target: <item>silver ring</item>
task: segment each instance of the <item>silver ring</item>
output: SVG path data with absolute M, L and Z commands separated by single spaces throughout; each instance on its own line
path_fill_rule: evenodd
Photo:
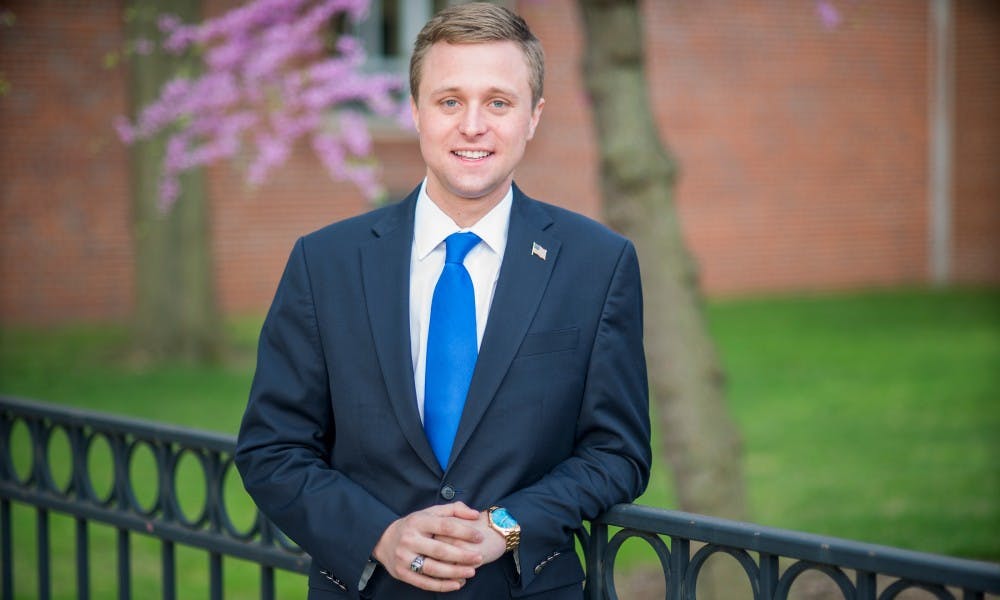
M 410 563 L 410 570 L 416 573 L 421 574 L 424 565 L 425 557 L 421 555 L 417 555 Z

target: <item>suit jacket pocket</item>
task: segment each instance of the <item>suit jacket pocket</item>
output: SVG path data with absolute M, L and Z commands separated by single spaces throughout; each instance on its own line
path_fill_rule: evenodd
M 543 332 L 531 333 L 525 336 L 517 355 L 518 358 L 527 356 L 571 350 L 577 347 L 579 336 L 579 328 L 574 328 L 563 329 Z

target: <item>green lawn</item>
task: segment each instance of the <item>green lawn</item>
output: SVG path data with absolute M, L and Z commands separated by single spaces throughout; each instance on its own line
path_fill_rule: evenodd
M 960 556 L 1000 560 L 1000 346 L 1000 290 L 956 291 L 891 291 L 837 296 L 722 301 L 709 306 L 710 321 L 727 370 L 731 409 L 744 434 L 751 519 L 762 524 Z M 178 364 L 153 368 L 130 364 L 124 351 L 126 335 L 123 329 L 84 326 L 48 331 L 0 328 L 0 392 L 234 434 L 250 383 L 258 318 L 235 321 L 229 330 L 236 356 L 223 367 L 205 368 Z M 24 508 L 15 511 L 29 532 L 15 531 L 18 572 L 33 568 L 32 514 Z M 661 460 L 642 503 L 666 507 L 674 505 L 668 476 Z M 227 562 L 227 580 L 252 589 L 257 579 L 252 570 Z M 202 553 L 178 559 L 195 571 L 206 562 Z M 31 598 L 32 582 L 19 581 L 18 591 Z M 156 572 L 158 559 L 153 548 L 150 570 Z M 112 584 L 105 578 L 95 578 L 95 586 Z M 71 541 L 55 543 L 69 552 Z
M 753 520 L 760 523 L 952 555 L 1000 560 L 1000 293 L 993 291 L 935 293 L 903 292 L 844 297 L 726 303 L 713 306 L 711 319 L 731 380 L 731 404 L 746 441 L 746 463 Z

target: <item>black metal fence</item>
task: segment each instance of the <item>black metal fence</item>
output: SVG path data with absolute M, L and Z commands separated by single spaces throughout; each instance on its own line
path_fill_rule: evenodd
M 53 562 L 51 514 L 73 519 L 75 598 L 92 597 L 92 525 L 113 528 L 117 597 L 133 598 L 132 539 L 141 535 L 159 543 L 159 587 L 165 600 L 178 597 L 177 546 L 199 549 L 207 556 L 209 598 L 224 598 L 223 558 L 248 560 L 259 573 L 259 598 L 275 598 L 275 570 L 306 573 L 310 559 L 251 507 L 242 493 L 232 460 L 234 441 L 232 437 L 0 396 L 0 599 L 12 600 L 21 578 L 33 579 L 31 597 L 52 598 Z M 694 600 L 708 559 L 716 555 L 731 556 L 746 574 L 745 592 L 734 592 L 732 598 L 786 599 L 804 572 L 822 573 L 844 600 L 878 600 L 900 598 L 903 591 L 923 590 L 928 598 L 973 600 L 1000 593 L 1000 565 L 944 557 L 634 505 L 619 505 L 590 524 L 590 533 L 581 535 L 588 575 L 587 594 L 591 600 L 619 599 L 614 576 L 616 558 L 625 541 L 637 538 L 647 542 L 661 563 L 666 598 Z M 12 503 L 23 504 L 34 512 L 34 573 L 15 572 L 16 552 L 12 531 L 25 522 L 12 516 Z M 193 494 L 188 483 L 193 477 L 198 483 Z M 145 588 L 137 597 L 152 597 Z
M 223 598 L 223 556 L 243 559 L 259 564 L 261 598 L 275 598 L 275 568 L 306 574 L 310 559 L 260 515 L 236 515 L 230 499 L 242 491 L 232 458 L 235 440 L 228 436 L 0 396 L 0 553 L 2 557 L 2 600 L 11 600 L 14 596 L 14 560 L 12 500 L 36 507 L 36 598 L 49 599 L 52 591 L 50 513 L 69 515 L 75 520 L 75 590 L 79 599 L 92 597 L 90 524 L 101 524 L 115 528 L 114 554 L 118 598 L 133 598 L 132 537 L 139 534 L 159 539 L 162 598 L 177 598 L 177 545 L 199 548 L 207 553 L 210 598 Z M 151 596 L 145 591 L 134 596 L 144 598 Z

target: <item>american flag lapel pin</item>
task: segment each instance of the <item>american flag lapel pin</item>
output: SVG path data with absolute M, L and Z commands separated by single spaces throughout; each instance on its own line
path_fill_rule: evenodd
M 538 257 L 542 260 L 546 260 L 547 250 L 536 242 L 533 242 L 531 254 Z

